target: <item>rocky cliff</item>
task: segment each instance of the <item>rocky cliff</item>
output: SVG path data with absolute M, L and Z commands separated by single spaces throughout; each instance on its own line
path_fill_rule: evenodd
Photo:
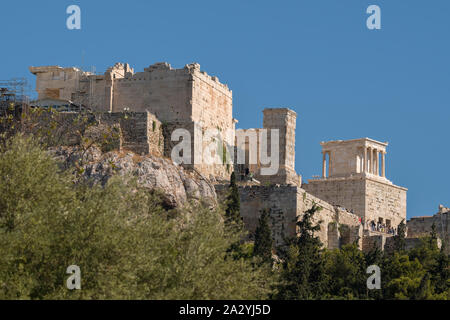
M 174 164 L 170 159 L 158 157 L 151 155 L 141 156 L 128 151 L 123 152 L 113 151 L 106 153 L 102 153 L 97 147 L 93 146 L 86 151 L 72 147 L 59 147 L 50 149 L 50 151 L 62 164 L 63 168 L 76 168 L 81 173 L 82 177 L 94 183 L 104 184 L 115 174 L 123 175 L 130 174 L 136 177 L 140 185 L 151 190 L 161 190 L 165 197 L 165 203 L 170 207 L 177 207 L 191 200 L 197 201 L 202 200 L 213 207 L 217 202 L 215 190 L 210 181 L 199 173 L 191 170 L 186 170 L 182 167 Z

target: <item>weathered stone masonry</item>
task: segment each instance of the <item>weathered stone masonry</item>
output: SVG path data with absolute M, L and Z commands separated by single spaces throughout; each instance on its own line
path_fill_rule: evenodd
M 276 245 L 284 245 L 286 237 L 287 238 L 296 236 L 296 222 L 313 203 L 318 204 L 322 209 L 315 216 L 314 223 L 320 223 L 321 229 L 317 234 L 325 247 L 333 248 L 337 248 L 344 244 L 356 242 L 360 248 L 362 245 L 362 227 L 358 217 L 338 207 L 333 206 L 309 194 L 304 190 L 297 186 L 291 185 L 279 185 L 275 184 L 266 186 L 239 186 L 241 204 L 240 210 L 245 226 L 252 235 L 257 227 L 259 218 L 263 210 L 268 210 L 269 214 L 273 238 Z M 226 186 L 217 184 L 216 189 L 219 194 L 223 194 L 226 190 Z
M 385 156 L 387 143 L 383 143 L 367 138 L 353 140 L 322 142 L 323 152 L 322 179 L 312 179 L 302 185 L 306 191 L 330 203 L 344 207 L 361 218 L 363 223 L 367 229 L 367 223 L 371 221 L 380 222 L 390 227 L 396 228 L 401 221 L 406 219 L 406 195 L 407 189 L 393 184 L 385 176 Z M 326 159 L 328 154 L 328 175 Z
M 196 170 L 213 181 L 228 178 L 233 169 L 241 177 L 249 170 L 257 180 L 252 183 L 257 185 L 239 187 L 241 198 L 241 214 L 250 232 L 255 230 L 261 210 L 269 209 L 274 239 L 277 244 L 282 244 L 285 237 L 296 236 L 295 221 L 316 201 L 323 209 L 316 216 L 316 222 L 321 221 L 320 239 L 327 248 L 337 248 L 346 243 L 357 242 L 359 247 L 367 250 L 375 246 L 383 249 L 391 246 L 393 236 L 368 229 L 368 222 L 373 221 L 395 228 L 406 216 L 406 188 L 395 185 L 386 178 L 386 143 L 366 138 L 323 142 L 322 178 L 310 180 L 303 184 L 295 169 L 295 134 L 297 113 L 287 108 L 264 108 L 263 128 L 241 130 L 235 130 L 236 120 L 232 118 L 232 91 L 218 80 L 202 71 L 196 62 L 175 70 L 167 63 L 157 63 L 145 68 L 143 72 L 136 72 L 127 64 L 118 63 L 101 75 L 85 72 L 76 68 L 62 68 L 58 66 L 30 67 L 30 71 L 36 75 L 36 88 L 39 98 L 38 106 L 67 101 L 69 105 L 88 107 L 95 112 L 95 120 L 98 124 L 118 128 L 120 132 L 120 148 L 127 149 L 139 154 L 152 154 L 169 157 L 173 148 L 180 141 L 171 141 L 171 133 L 176 129 L 186 129 L 191 135 L 192 164 L 185 167 Z M 244 150 L 245 163 L 236 165 L 236 161 L 212 165 L 203 163 L 204 151 L 211 141 L 197 138 L 196 131 L 199 127 L 202 134 L 209 129 L 215 129 L 222 134 L 229 131 L 232 135 L 222 135 L 224 147 Z M 408 246 L 417 243 L 415 237 L 426 235 L 434 222 L 441 238 L 448 243 L 449 237 L 448 224 L 449 210 L 440 207 L 440 212 L 432 217 L 417 217 L 408 221 Z M 266 168 L 259 157 L 261 133 L 263 129 L 279 129 L 279 169 L 276 175 L 263 175 L 261 169 Z M 250 137 L 255 137 L 257 156 L 253 164 L 249 159 Z M 243 145 L 236 145 L 240 135 L 247 136 Z M 269 130 L 267 149 L 269 156 L 271 148 Z M 224 191 L 225 185 L 216 185 L 217 190 Z M 200 159 L 194 148 L 201 148 Z
M 440 204 L 438 212 L 435 215 L 431 216 L 414 217 L 407 221 L 407 238 L 421 237 L 429 235 L 433 224 L 439 237 L 445 244 L 446 253 L 450 254 L 450 208 L 446 208 Z
M 64 68 L 57 66 L 30 67 L 30 71 L 36 75 L 36 89 L 40 99 L 59 99 L 70 100 L 77 104 L 87 106 L 98 112 L 122 112 L 126 110 L 133 112 L 150 112 L 162 123 L 166 125 L 175 124 L 179 127 L 193 130 L 195 124 L 202 127 L 203 131 L 210 129 L 216 129 L 222 132 L 232 131 L 232 136 L 223 135 L 224 143 L 228 146 L 234 146 L 234 139 L 235 121 L 232 117 L 232 92 L 227 85 L 220 83 L 218 77 L 210 76 L 200 69 L 200 65 L 196 63 L 190 64 L 181 69 L 174 69 L 167 63 L 157 63 L 145 68 L 143 72 L 136 72 L 127 64 L 118 63 L 101 75 L 97 75 L 74 68 Z M 192 166 L 207 176 L 228 178 L 233 168 L 233 164 L 223 165 L 206 165 L 193 154 Z M 202 151 L 211 142 L 203 140 Z M 166 154 L 170 155 L 170 150 L 166 150 Z M 192 138 L 195 132 L 190 131 Z

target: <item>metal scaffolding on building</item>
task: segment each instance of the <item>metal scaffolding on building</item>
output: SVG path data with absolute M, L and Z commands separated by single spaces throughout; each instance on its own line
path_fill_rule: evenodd
M 3 115 L 7 113 L 13 112 L 19 109 L 23 110 L 29 103 L 29 96 L 27 95 L 28 85 L 26 78 L 13 78 L 9 80 L 0 80 L 0 115 Z

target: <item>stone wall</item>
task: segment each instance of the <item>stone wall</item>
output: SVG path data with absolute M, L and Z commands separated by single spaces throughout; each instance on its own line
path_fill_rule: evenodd
M 121 146 L 124 149 L 132 151 L 138 154 L 153 154 L 161 157 L 164 153 L 164 141 L 162 124 L 154 115 L 148 112 L 117 112 L 115 113 L 101 113 L 97 114 L 97 120 L 102 124 L 104 123 L 110 125 L 119 124 L 120 128 L 122 141 Z
M 43 66 L 41 67 L 30 67 L 30 72 L 36 75 L 36 90 L 38 94 L 38 99 L 47 99 L 45 98 L 55 99 L 72 100 L 72 94 L 79 89 L 79 82 L 82 77 L 86 77 L 91 74 L 89 73 L 73 67 L 69 68 L 64 68 L 57 66 Z
M 429 236 L 431 231 L 433 223 L 439 236 L 445 244 L 446 252 L 450 254 L 450 215 L 450 211 L 440 210 L 444 208 L 440 208 L 438 213 L 432 216 L 414 217 L 407 221 L 407 237 L 411 238 Z
M 296 227 L 295 223 L 297 218 L 297 188 L 292 186 L 245 186 L 239 188 L 240 193 L 241 213 L 244 223 L 248 231 L 253 234 L 258 224 L 259 218 L 263 210 L 269 210 L 270 224 L 272 232 L 275 246 L 284 245 L 284 239 L 296 236 Z
M 84 133 L 90 126 L 96 123 L 95 116 L 91 114 L 68 112 L 54 112 L 56 111 L 37 108 L 31 108 L 23 113 L 20 122 L 20 131 L 25 133 L 39 135 L 40 139 L 48 146 L 57 146 L 64 145 L 68 146 L 80 144 Z
M 330 178 L 313 180 L 309 180 L 307 184 L 301 186 L 308 192 L 332 204 L 340 206 L 362 218 L 363 223 L 374 219 L 377 223 L 381 217 L 384 224 L 388 219 L 391 226 L 395 227 L 404 219 L 406 219 L 406 189 L 383 181 L 381 179 L 357 176 L 342 178 Z
M 200 70 L 200 65 L 196 63 L 185 66 L 185 70 L 191 75 L 192 89 L 191 103 L 192 107 L 192 120 L 202 125 L 206 129 L 216 129 L 223 133 L 227 130 L 232 130 L 234 136 L 234 122 L 232 116 L 232 92 L 227 85 L 220 83 L 217 76 L 210 77 L 207 73 Z M 234 145 L 234 140 L 227 141 L 230 145 Z
M 346 244 L 357 243 L 358 247 L 362 249 L 362 225 L 360 222 L 359 217 L 338 206 L 334 206 L 310 194 L 301 188 L 298 188 L 299 192 L 298 197 L 298 216 L 301 217 L 305 211 L 311 208 L 312 204 L 316 203 L 322 208 L 315 216 L 314 222 L 320 224 L 320 229 L 318 235 L 325 247 L 330 249 L 339 248 Z
M 183 163 L 183 167 L 197 170 L 198 172 L 212 180 L 229 180 L 230 176 L 233 171 L 233 162 L 231 158 L 232 146 L 229 145 L 228 142 L 223 140 L 221 135 L 214 137 L 214 141 L 204 136 L 204 130 L 195 122 L 177 122 L 163 123 L 164 143 L 164 156 L 171 158 L 173 148 L 182 144 L 183 139 L 175 135 L 174 137 L 175 141 L 172 141 L 172 135 L 176 130 L 181 129 L 189 134 L 187 145 L 189 145 L 188 152 L 190 152 L 190 163 Z M 208 163 L 205 159 L 208 152 L 213 155 L 218 157 L 216 163 Z M 210 150 L 209 146 L 213 146 L 215 150 Z M 179 154 L 181 158 L 184 154 L 180 152 Z M 224 159 L 224 151 L 227 156 Z
M 395 236 L 392 236 L 384 234 L 364 231 L 366 232 L 363 238 L 363 251 L 368 252 L 376 248 L 389 254 L 393 253 L 395 249 Z M 405 238 L 404 240 L 405 250 L 410 250 L 419 247 L 423 243 L 423 238 L 419 237 L 412 237 L 410 238 Z M 438 248 L 441 248 L 442 244 L 442 240 L 438 238 L 437 243 Z
M 298 185 L 299 179 L 295 171 L 295 139 L 296 119 L 297 115 L 293 110 L 286 108 L 267 108 L 263 110 L 264 115 L 263 120 L 263 128 L 268 130 L 267 135 L 267 151 L 269 155 L 271 151 L 271 130 L 275 129 L 279 130 L 279 140 L 274 142 L 279 144 L 279 166 L 277 174 L 273 175 L 259 175 L 259 180 L 263 182 Z M 262 165 L 263 168 L 269 165 Z
M 264 184 L 288 184 L 301 186 L 301 177 L 296 174 L 295 169 L 295 143 L 296 113 L 288 108 L 264 108 L 263 128 L 240 129 L 236 130 L 236 139 L 235 144 L 238 149 L 242 150 L 245 156 L 244 163 L 236 166 L 237 174 L 241 175 L 247 167 L 257 180 Z M 272 160 L 272 143 L 272 129 L 278 130 L 278 139 L 274 138 L 274 142 L 279 146 L 273 150 L 278 150 L 277 154 L 278 160 L 275 166 L 271 163 L 266 165 L 261 157 L 263 152 Z M 277 169 L 276 173 L 269 175 L 262 170 L 269 167 Z M 261 139 L 267 139 L 266 143 Z M 265 149 L 259 150 L 265 145 Z M 252 159 L 249 158 L 252 153 Z
M 365 214 L 365 180 L 361 177 L 354 177 L 350 178 L 337 178 L 329 179 L 309 180 L 307 184 L 305 182 L 302 186 L 307 192 L 333 205 L 337 205 L 351 211 L 355 214 L 363 219 Z
M 365 202 L 365 220 L 368 221 L 372 220 L 377 221 L 381 218 L 383 222 L 395 227 L 399 225 L 403 219 L 406 221 L 406 194 L 407 192 L 405 188 L 400 187 L 377 180 L 366 179 L 365 188 L 366 201 Z
M 110 68 L 102 75 L 96 75 L 73 68 L 62 68 L 57 66 L 45 67 L 30 67 L 30 71 L 37 76 L 36 81 L 36 89 L 39 94 L 39 99 L 52 98 L 71 100 L 88 106 L 97 111 L 121 112 L 126 109 L 134 112 L 142 112 L 149 111 L 162 121 L 167 122 L 184 122 L 194 121 L 200 123 L 206 128 L 217 128 L 224 131 L 235 127 L 232 116 L 232 91 L 224 84 L 220 83 L 217 77 L 212 77 L 200 70 L 200 65 L 196 63 L 190 64 L 181 69 L 174 69 L 167 63 L 157 63 L 145 68 L 143 72 L 135 72 L 128 64 L 117 63 L 114 67 Z
M 232 92 L 227 85 L 220 83 L 218 78 L 210 76 L 200 69 L 200 65 L 196 63 L 190 64 L 180 69 L 174 69 L 167 63 L 156 63 L 137 73 L 127 64 L 119 63 L 108 69 L 103 75 L 96 75 L 73 68 L 62 68 L 57 66 L 43 67 L 30 67 L 30 71 L 36 75 L 36 89 L 39 94 L 39 99 L 49 98 L 71 100 L 78 104 L 90 107 L 95 111 L 116 113 L 125 111 L 138 112 L 150 112 L 160 121 L 165 124 L 184 125 L 191 127 L 193 122 L 202 127 L 203 132 L 209 129 L 217 130 L 226 145 L 234 145 L 234 136 L 235 122 L 232 116 Z M 195 159 L 197 169 L 206 175 L 217 175 L 222 178 L 229 178 L 234 162 L 229 158 L 229 165 L 225 166 L 219 164 L 217 167 L 209 164 L 203 165 L 198 164 L 200 159 Z M 203 148 L 209 142 L 203 140 Z M 146 128 L 137 128 L 142 133 Z M 198 139 L 192 135 L 192 140 Z
M 52 140 L 46 143 L 51 146 L 61 146 L 80 145 L 82 137 L 86 137 L 103 147 L 105 143 L 109 144 L 108 149 L 123 149 L 132 151 L 138 154 L 152 154 L 161 157 L 164 153 L 164 140 L 162 124 L 155 116 L 148 112 L 110 113 L 86 113 L 64 112 L 54 112 L 43 109 L 35 109 L 26 116 L 22 122 L 22 131 L 33 133 L 45 133 L 49 132 L 49 136 Z M 30 132 L 29 128 L 34 128 Z
M 260 159 L 259 155 L 260 143 L 260 131 L 263 129 L 257 128 L 250 128 L 248 129 L 236 129 L 235 132 L 236 138 L 235 143 L 236 149 L 234 161 L 235 166 L 234 166 L 236 175 L 239 177 L 244 178 L 245 172 L 247 168 L 253 175 L 257 176 L 260 169 Z
M 258 185 L 254 186 L 239 186 L 241 208 L 241 215 L 248 232 L 252 235 L 258 225 L 259 218 L 264 209 L 269 211 L 270 223 L 272 229 L 274 242 L 278 246 L 284 244 L 286 238 L 295 237 L 297 230 L 296 223 L 303 215 L 306 210 L 310 209 L 313 203 L 318 204 L 322 209 L 314 215 L 313 223 L 320 224 L 321 227 L 317 234 L 324 246 L 330 248 L 336 248 L 347 243 L 357 242 L 360 248 L 362 245 L 362 228 L 358 217 L 340 208 L 336 208 L 322 200 L 313 196 L 297 186 L 289 185 L 267 185 L 265 186 Z M 224 194 L 227 189 L 228 185 L 216 185 L 217 194 Z M 344 229 L 348 230 L 345 235 L 341 235 L 339 229 Z
M 328 229 L 337 226 L 339 230 L 338 216 L 336 210 L 334 206 L 306 192 L 303 188 L 294 187 L 298 190 L 297 197 L 297 215 L 300 220 L 304 213 L 304 212 L 312 207 L 313 203 L 319 205 L 322 209 L 316 213 L 313 220 L 315 224 L 320 224 L 320 229 L 317 234 L 319 237 L 325 248 L 329 248 L 328 241 L 328 236 L 333 236 L 332 243 L 336 243 L 340 244 L 340 236 L 339 232 L 332 232 L 329 234 Z
M 364 252 L 368 252 L 377 248 L 378 249 L 382 251 L 384 251 L 385 246 L 386 244 L 386 240 L 388 237 L 384 234 L 372 234 L 370 235 L 365 233 L 363 236 L 362 245 L 362 249 Z

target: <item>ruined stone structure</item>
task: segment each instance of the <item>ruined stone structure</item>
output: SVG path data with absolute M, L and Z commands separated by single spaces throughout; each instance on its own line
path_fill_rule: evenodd
M 149 112 L 137 112 L 129 113 L 118 112 L 114 113 L 98 113 L 96 119 L 99 124 L 105 124 L 109 126 L 119 125 L 118 126 L 120 130 L 121 148 L 132 151 L 138 154 L 151 154 L 159 156 L 164 156 L 164 139 L 162 125 L 160 121 L 155 116 Z
M 301 178 L 295 171 L 295 139 L 296 119 L 297 115 L 293 110 L 286 108 L 267 108 L 263 110 L 263 129 L 240 129 L 236 130 L 236 147 L 238 151 L 245 155 L 244 163 L 236 166 L 236 170 L 239 176 L 245 175 L 246 170 L 254 174 L 255 178 L 263 184 L 267 183 L 301 185 Z M 268 157 L 271 161 L 275 152 L 278 156 L 277 167 L 277 173 L 264 172 L 274 164 L 268 163 L 260 157 L 266 152 Z M 276 143 L 272 146 L 272 139 Z M 272 137 L 273 133 L 276 136 Z
M 133 112 L 150 112 L 161 122 L 168 126 L 172 131 L 177 128 L 188 129 L 192 137 L 192 166 L 205 174 L 222 178 L 229 177 L 232 169 L 232 163 L 220 165 L 204 164 L 202 152 L 212 140 L 200 140 L 194 131 L 195 127 L 201 132 L 210 129 L 233 133 L 220 135 L 226 147 L 234 145 L 234 137 L 235 121 L 232 117 L 232 91 L 224 84 L 220 83 L 217 77 L 212 77 L 200 70 L 200 65 L 196 63 L 190 64 L 181 69 L 174 69 L 167 63 L 157 63 L 145 68 L 143 72 L 136 72 L 127 64 L 118 63 L 101 75 L 97 75 L 74 68 L 64 68 L 56 66 L 30 67 L 30 71 L 36 75 L 36 88 L 39 100 L 52 99 L 60 99 L 72 101 L 76 104 L 86 106 L 97 112 L 122 112 L 126 110 Z M 166 149 L 166 156 L 170 156 L 170 149 Z M 200 153 L 194 151 L 199 149 Z M 170 135 L 166 140 L 170 140 Z
M 78 106 L 93 110 L 98 124 L 118 127 L 121 134 L 120 146 L 140 154 L 152 154 L 169 157 L 179 141 L 172 136 L 176 129 L 183 129 L 190 133 L 192 165 L 185 166 L 214 181 L 226 180 L 234 169 L 240 179 L 241 215 L 250 233 L 255 230 L 262 210 L 268 210 L 275 244 L 282 245 L 286 238 L 297 235 L 296 222 L 313 203 L 319 204 L 322 209 L 315 217 L 321 228 L 318 234 L 325 247 L 336 248 L 348 243 L 356 243 L 362 250 L 369 250 L 375 246 L 382 249 L 391 247 L 393 234 L 386 231 L 395 229 L 402 220 L 406 219 L 406 188 L 395 185 L 387 179 L 385 158 L 387 143 L 376 141 L 368 138 L 322 142 L 323 154 L 322 177 L 302 184 L 301 177 L 295 172 L 295 134 L 297 113 L 287 108 L 264 108 L 263 128 L 235 130 L 236 121 L 232 116 L 232 91 L 215 77 L 208 76 L 196 63 L 186 65 L 183 69 L 174 69 L 167 63 L 156 63 L 137 73 L 127 64 L 117 63 L 101 76 L 74 68 L 63 68 L 58 66 L 30 67 L 30 71 L 36 75 L 36 89 L 40 99 L 35 105 L 40 107 L 52 104 Z M 449 210 L 442 209 L 438 215 L 411 219 L 408 223 L 408 244 L 417 243 L 415 237 L 428 232 L 434 222 L 443 239 L 448 239 L 448 222 Z M 203 158 L 212 142 L 225 148 L 216 155 L 224 160 L 217 164 L 204 163 Z M 227 185 L 218 183 L 214 186 L 219 195 L 227 191 Z M 217 134 L 205 139 L 204 134 L 208 130 L 216 130 Z M 383 230 L 374 230 L 372 222 L 383 226 Z M 276 168 L 275 173 L 266 174 L 274 164 Z M 231 159 L 226 151 L 236 151 Z M 274 163 L 275 155 L 280 159 Z

